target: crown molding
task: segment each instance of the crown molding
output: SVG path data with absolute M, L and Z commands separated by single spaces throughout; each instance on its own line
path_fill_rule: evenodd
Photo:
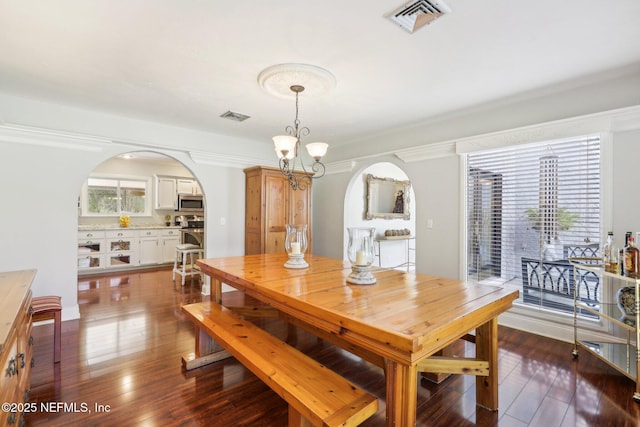
M 518 128 L 459 139 L 456 143 L 456 153 L 461 154 L 495 148 L 543 141 L 557 140 L 595 134 L 610 133 L 631 131 L 640 129 L 640 105 L 625 108 L 581 116 Z
M 446 142 L 429 144 L 424 146 L 401 150 L 395 151 L 393 154 L 403 162 L 408 163 L 456 155 L 456 143 L 452 141 L 448 141 Z
M 112 140 L 98 137 L 79 134 L 62 132 L 48 129 L 31 127 L 15 124 L 5 123 L 0 125 L 0 142 L 26 144 L 56 148 L 76 150 L 96 152 L 102 151 L 107 145 L 112 144 Z
M 227 155 L 207 152 L 195 151 L 189 151 L 188 154 L 195 163 L 200 164 L 237 168 L 243 169 L 249 167 L 257 165 L 261 165 L 274 167 L 278 166 L 276 162 L 266 161 L 263 159 L 257 159 L 253 158 Z

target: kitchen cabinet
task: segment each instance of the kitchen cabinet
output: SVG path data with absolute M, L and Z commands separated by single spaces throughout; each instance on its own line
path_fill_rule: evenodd
M 159 254 L 161 263 L 173 263 L 176 255 L 176 246 L 180 244 L 181 236 L 181 231 L 178 229 L 170 229 L 168 230 L 162 230 L 161 236 L 159 242 Z
M 35 276 L 36 270 L 23 270 L 10 272 L 0 272 L 0 293 L 4 296 L 0 301 L 0 368 L 2 372 L 0 376 L 0 402 L 10 406 L 0 411 L 0 425 L 25 425 L 24 409 L 28 409 L 24 404 L 28 402 L 33 358 L 33 350 L 31 302 L 31 285 Z
M 573 356 L 577 358 L 579 348 L 584 349 L 636 383 L 636 389 L 633 395 L 633 401 L 640 402 L 640 353 L 637 349 L 640 344 L 640 285 L 640 279 L 635 279 L 607 272 L 602 268 L 596 265 L 587 265 L 572 261 L 575 281 L 586 280 L 590 277 L 597 277 L 601 285 L 604 302 L 597 304 L 582 301 L 580 294 L 580 285 L 574 293 L 574 345 Z M 620 330 L 624 332 L 624 337 L 613 336 L 599 341 L 584 338 L 583 323 L 578 321 L 578 312 L 586 312 L 598 317 L 604 323 L 615 326 L 612 330 Z M 624 288 L 628 295 L 632 295 L 631 300 L 626 302 L 631 313 L 624 315 L 617 302 L 617 292 Z
M 177 184 L 175 178 L 156 176 L 156 198 L 155 209 L 164 209 L 173 210 L 177 209 Z
M 144 266 L 173 263 L 175 255 L 175 246 L 180 244 L 181 234 L 181 229 L 176 227 L 148 227 L 144 228 L 115 228 L 82 230 L 78 232 L 78 271 L 79 275 L 111 270 L 124 270 Z
M 282 174 L 279 169 L 258 166 L 244 170 L 246 180 L 245 203 L 245 254 L 272 253 L 280 253 L 285 252 L 284 244 L 286 235 L 286 224 L 308 224 L 307 231 L 308 244 L 307 253 L 311 253 L 311 183 L 303 190 L 293 190 L 288 181 Z
M 138 259 L 139 265 L 156 264 L 160 262 L 159 255 L 159 231 L 156 229 L 150 229 L 146 230 L 138 230 L 139 238 L 139 252 Z
M 203 195 L 199 184 L 197 180 L 191 179 L 181 178 L 176 179 L 177 191 L 178 194 L 197 195 Z
M 78 270 L 90 271 L 103 268 L 105 264 L 106 249 L 105 232 L 97 230 L 92 230 L 88 231 L 78 231 L 78 245 L 77 262 Z
M 138 264 L 138 238 L 136 230 L 121 230 L 117 231 L 106 231 L 107 251 L 107 265 L 111 267 L 118 267 L 136 265 Z

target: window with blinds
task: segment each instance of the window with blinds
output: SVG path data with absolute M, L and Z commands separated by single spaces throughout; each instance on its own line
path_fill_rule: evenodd
M 520 290 L 525 304 L 541 305 L 554 310 L 573 311 L 571 297 L 574 285 L 573 271 L 569 272 L 567 257 L 599 255 L 601 227 L 600 202 L 600 138 L 595 136 L 567 140 L 512 146 L 467 154 L 467 274 L 469 279 L 512 286 Z M 590 300 L 597 301 L 597 284 L 588 282 L 590 295 Z M 533 297 L 526 298 L 529 294 L 523 283 L 532 291 Z M 536 285 L 540 288 L 540 292 L 533 292 Z

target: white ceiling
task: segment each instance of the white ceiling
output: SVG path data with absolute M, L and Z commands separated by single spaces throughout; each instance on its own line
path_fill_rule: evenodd
M 524 1 L 504 0 L 444 0 L 454 11 L 411 35 L 383 17 L 403 2 L 399 0 L 279 0 L 232 2 L 216 0 L 56 0 L 0 0 L 0 91 L 169 124 L 256 139 L 271 143 L 270 136 L 279 133 L 294 120 L 294 103 L 268 94 L 256 83 L 259 72 L 273 64 L 293 62 L 312 64 L 328 69 L 338 79 L 336 89 L 320 98 L 301 98 L 299 119 L 312 130 L 306 141 L 321 140 L 341 145 L 370 134 L 403 126 L 551 85 L 561 85 L 640 63 L 640 1 L 553 0 Z M 219 118 L 227 109 L 252 116 L 242 124 Z

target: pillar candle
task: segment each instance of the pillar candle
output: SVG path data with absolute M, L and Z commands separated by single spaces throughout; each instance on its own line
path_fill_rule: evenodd
M 301 253 L 300 250 L 300 243 L 298 242 L 292 242 L 291 245 L 291 254 L 295 254 L 296 255 Z

